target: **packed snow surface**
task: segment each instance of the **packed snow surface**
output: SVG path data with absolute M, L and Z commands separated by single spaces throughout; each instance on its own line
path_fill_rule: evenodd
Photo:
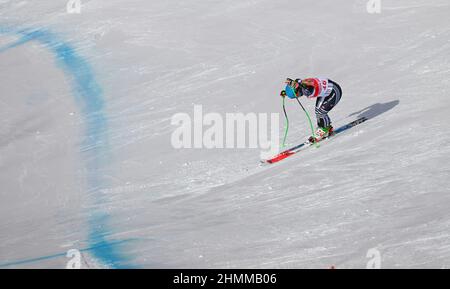
M 65 268 L 76 249 L 81 255 L 82 268 L 339 268 L 363 268 L 379 253 L 382 268 L 446 268 L 450 266 L 450 139 L 448 131 L 450 104 L 450 4 L 448 0 L 381 0 L 380 13 L 368 13 L 367 0 L 186 0 L 81 0 L 81 13 L 67 13 L 66 1 L 0 0 L 0 268 Z M 279 93 L 286 77 L 301 78 L 325 75 L 343 86 L 343 98 L 330 115 L 336 128 L 365 115 L 369 120 L 315 147 L 311 147 L 275 165 L 260 166 L 260 149 L 175 149 L 170 138 L 176 128 L 170 121 L 177 112 L 193 115 L 195 105 L 202 105 L 203 113 L 280 113 L 280 138 L 284 126 Z M 305 141 L 311 130 L 296 101 L 288 101 L 287 110 L 290 120 L 289 147 Z M 314 100 L 300 99 L 309 112 L 314 113 Z

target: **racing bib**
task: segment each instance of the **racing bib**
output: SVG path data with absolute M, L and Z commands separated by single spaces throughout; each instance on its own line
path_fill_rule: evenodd
M 334 86 L 330 83 L 329 83 L 328 79 L 324 78 L 313 78 L 314 84 L 314 91 L 313 95 L 310 96 L 311 98 L 316 97 L 325 97 L 330 95 L 332 91 L 333 87 Z

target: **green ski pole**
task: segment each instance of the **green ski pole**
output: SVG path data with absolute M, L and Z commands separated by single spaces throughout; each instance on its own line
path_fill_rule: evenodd
M 285 117 L 286 122 L 285 127 L 285 131 L 283 141 L 283 148 L 285 147 L 286 143 L 287 136 L 289 127 L 289 121 L 285 107 L 285 99 L 283 96 L 283 109 Z
M 308 113 L 301 103 L 297 97 L 296 99 L 297 101 L 305 113 L 309 123 L 312 133 L 313 137 L 314 135 L 314 128 L 310 117 Z M 317 148 L 319 146 L 317 142 L 316 145 Z

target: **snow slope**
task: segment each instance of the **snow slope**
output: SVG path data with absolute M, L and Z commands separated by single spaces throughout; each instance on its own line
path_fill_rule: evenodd
M 346 268 L 366 268 L 368 250 L 376 248 L 381 254 L 383 268 L 441 268 L 450 266 L 450 146 L 446 126 L 449 120 L 450 32 L 450 3 L 446 0 L 382 0 L 381 14 L 368 14 L 365 0 L 303 1 L 235 0 L 146 1 L 140 0 L 82 0 L 81 14 L 66 14 L 66 1 L 0 1 L 0 268 L 64 268 L 69 259 L 65 256 L 68 249 L 81 250 L 83 267 L 206 268 Z M 258 149 L 174 149 L 170 144 L 172 115 L 181 112 L 192 114 L 194 104 L 202 104 L 205 113 L 258 112 L 281 112 L 279 92 L 286 77 L 327 76 L 343 85 L 343 101 L 330 113 L 336 127 L 363 115 L 371 119 L 334 139 L 270 167 L 260 167 Z M 310 130 L 296 102 L 287 104 L 291 125 L 288 139 L 291 145 L 302 142 Z M 315 103 L 304 100 L 306 106 L 312 113 Z

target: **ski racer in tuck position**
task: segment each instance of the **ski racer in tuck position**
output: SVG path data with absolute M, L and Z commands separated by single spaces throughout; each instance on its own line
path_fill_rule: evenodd
M 317 121 L 317 129 L 313 136 L 309 138 L 309 142 L 317 142 L 333 134 L 333 128 L 331 124 L 331 120 L 328 114 L 340 101 L 342 94 L 342 89 L 338 84 L 330 79 L 324 78 L 317 78 L 297 79 L 293 80 L 288 78 L 285 83 L 292 89 L 287 89 L 281 93 L 282 97 L 288 96 L 291 99 L 299 98 L 303 95 L 310 99 L 316 98 L 315 112 Z

